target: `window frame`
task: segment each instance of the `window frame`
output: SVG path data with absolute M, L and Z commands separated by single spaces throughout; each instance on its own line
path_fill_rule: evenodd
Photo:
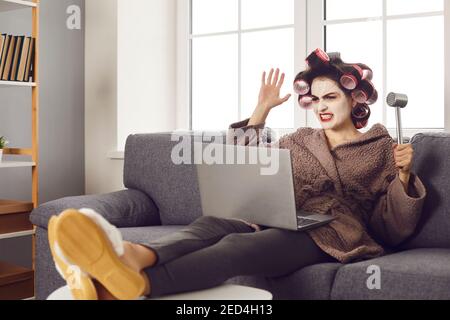
M 294 24 L 281 25 L 269 27 L 256 28 L 241 30 L 241 0 L 238 0 L 239 20 L 238 29 L 231 31 L 192 35 L 192 0 L 177 0 L 178 6 L 178 44 L 179 48 L 178 53 L 177 87 L 179 88 L 177 105 L 179 108 L 178 112 L 180 115 L 177 120 L 177 128 L 193 130 L 192 85 L 192 39 L 201 37 L 219 35 L 234 34 L 238 34 L 238 48 L 239 52 L 238 69 L 238 79 L 237 83 L 238 87 L 237 116 L 236 121 L 243 120 L 248 115 L 243 115 L 241 111 L 241 38 L 242 34 L 253 32 L 275 30 L 290 28 L 294 28 L 294 39 L 305 39 L 307 30 L 306 21 L 306 4 L 307 0 L 294 0 Z M 306 43 L 303 41 L 294 41 L 294 67 L 296 71 L 306 67 L 304 60 L 307 53 Z M 300 126 L 306 126 L 306 111 L 302 110 L 296 106 L 293 99 L 288 103 L 292 103 L 294 107 L 294 128 L 272 128 L 275 130 L 289 132 Z M 188 80 L 188 91 L 183 84 L 186 79 Z
M 450 41 L 446 41 L 448 35 L 450 24 L 450 0 L 444 0 L 444 11 L 439 11 L 422 13 L 393 15 L 387 16 L 387 0 L 382 0 L 382 16 L 378 17 L 369 17 L 346 19 L 332 20 L 326 21 L 323 19 L 325 15 L 325 10 L 324 1 L 320 1 L 308 0 L 308 16 L 310 20 L 308 27 L 309 36 L 312 40 L 308 45 L 308 53 L 318 47 L 325 48 L 325 39 L 324 30 L 326 26 L 339 23 L 343 23 L 371 21 L 382 21 L 383 27 L 383 81 L 381 93 L 382 98 L 387 96 L 387 90 L 386 86 L 387 80 L 387 47 L 386 43 L 387 39 L 387 21 L 390 20 L 443 15 L 444 19 L 444 45 L 445 49 L 444 58 L 444 79 L 445 83 L 444 88 L 444 128 L 403 128 L 403 135 L 406 137 L 411 137 L 418 133 L 433 132 L 450 132 L 450 63 L 447 63 L 450 53 Z M 383 124 L 386 125 L 387 121 L 387 105 L 385 99 L 383 99 Z M 387 127 L 388 131 L 392 136 L 396 136 L 396 129 Z
M 239 56 L 241 45 L 241 34 L 247 32 L 277 29 L 291 27 L 291 25 L 252 29 L 244 31 L 240 30 L 240 17 L 239 21 L 239 29 L 235 31 L 202 35 L 192 35 L 192 0 L 177 0 L 178 19 L 177 36 L 178 45 L 177 56 L 177 128 L 192 130 L 192 100 L 191 96 L 192 88 L 192 39 L 196 37 L 218 34 L 239 34 Z M 315 0 L 294 0 L 294 48 L 295 52 L 294 66 L 295 70 L 303 70 L 306 66 L 304 60 L 308 53 L 318 47 L 324 48 L 324 26 L 345 20 L 323 21 L 324 2 Z M 450 41 L 446 41 L 450 31 L 450 0 L 444 0 L 444 10 L 437 12 L 386 16 L 386 0 L 382 0 L 383 4 L 383 16 L 352 19 L 344 19 L 348 22 L 383 20 L 383 41 L 386 42 L 386 28 L 388 20 L 412 17 L 424 17 L 443 13 L 444 19 L 445 62 L 450 60 Z M 450 132 L 450 63 L 445 63 L 444 122 L 445 128 L 436 128 L 404 129 L 404 137 L 411 137 L 420 132 Z M 294 106 L 294 128 L 273 128 L 280 133 L 288 133 L 296 130 L 296 128 L 309 126 L 313 123 L 312 114 Z M 235 121 L 242 120 L 240 100 L 241 94 L 241 68 L 239 64 L 239 86 L 238 117 Z M 383 86 L 382 91 L 384 96 L 386 92 L 386 72 L 384 72 Z M 386 124 L 386 104 L 384 101 L 383 116 L 383 123 Z M 383 68 L 386 68 L 386 46 L 384 46 Z M 394 128 L 387 128 L 393 137 L 397 134 Z M 240 13 L 242 0 L 238 0 Z M 292 99 L 290 103 L 296 104 L 296 99 Z M 306 39 L 306 41 L 299 40 Z

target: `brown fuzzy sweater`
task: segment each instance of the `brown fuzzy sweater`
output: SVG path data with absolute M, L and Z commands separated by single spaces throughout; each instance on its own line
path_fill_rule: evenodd
M 291 150 L 295 192 L 296 208 L 312 212 L 332 215 L 338 217 L 328 225 L 307 231 L 314 241 L 321 249 L 341 262 L 345 263 L 377 257 L 385 253 L 383 246 L 395 246 L 410 236 L 414 231 L 420 217 L 426 193 L 425 187 L 417 175 L 411 174 L 408 192 L 405 192 L 396 168 L 392 146 L 393 141 L 385 127 L 378 123 L 368 131 L 355 140 L 342 144 L 330 149 L 323 129 L 301 128 L 271 144 L 266 144 L 269 130 L 263 124 L 256 126 L 248 126 L 249 119 L 231 125 L 227 137 L 227 144 L 251 145 L 256 146 L 263 142 L 269 147 L 273 147 Z

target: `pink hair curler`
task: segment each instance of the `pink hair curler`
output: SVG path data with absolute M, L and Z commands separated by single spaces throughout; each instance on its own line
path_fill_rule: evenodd
M 362 72 L 362 80 L 366 80 L 371 81 L 373 80 L 373 73 L 372 69 L 368 66 L 364 64 L 360 63 L 356 64 L 361 68 Z
M 353 99 L 359 103 L 367 103 L 367 102 L 372 96 L 375 90 L 374 86 L 373 85 L 370 81 L 364 80 L 366 81 L 362 81 L 359 85 L 358 88 L 353 91 L 352 90 L 352 95 Z
M 354 90 L 362 79 L 363 74 L 363 70 L 357 65 L 354 65 L 349 67 L 344 70 L 345 74 L 341 77 L 340 82 L 343 87 L 348 90 Z
M 354 124 L 356 128 L 357 129 L 361 129 L 367 126 L 368 122 L 368 120 L 364 120 L 366 121 L 358 121 L 354 123 Z
M 371 115 L 371 111 L 368 105 L 364 104 L 359 104 L 354 108 L 352 110 L 352 117 L 354 121 L 354 124 L 357 129 L 361 129 L 367 126 L 368 122 L 368 118 L 369 119 Z
M 359 122 L 361 122 L 365 121 L 369 119 L 371 115 L 371 111 L 368 105 L 364 104 L 358 104 L 357 106 L 352 109 L 352 115 L 353 119 Z
M 363 69 L 362 72 L 362 78 L 363 80 L 367 80 L 372 81 L 373 77 L 373 73 L 372 70 L 368 69 Z
M 307 65 L 311 68 L 314 68 L 318 67 L 322 65 L 328 65 L 330 61 L 330 58 L 327 53 L 322 50 L 323 49 L 318 48 L 307 57 L 306 60 Z
M 301 96 L 308 94 L 310 90 L 310 86 L 309 83 L 304 80 L 296 80 L 294 84 L 294 91 L 299 95 L 303 95 Z
M 303 96 L 299 96 L 298 102 L 300 106 L 301 107 L 308 110 L 312 108 L 313 104 L 313 97 L 309 95 L 305 95 Z
M 328 52 L 327 55 L 329 56 L 330 60 L 331 61 L 335 60 L 339 60 L 341 59 L 341 55 L 340 52 Z
M 374 90 L 372 96 L 368 99 L 366 103 L 369 105 L 371 105 L 377 102 L 379 96 L 378 95 L 378 94 L 377 90 Z

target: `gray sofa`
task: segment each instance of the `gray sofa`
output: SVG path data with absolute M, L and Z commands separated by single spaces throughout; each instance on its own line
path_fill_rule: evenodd
M 415 150 L 414 172 L 418 174 L 426 186 L 428 193 L 422 219 L 416 233 L 398 248 L 393 249 L 390 254 L 376 259 L 345 265 L 334 263 L 313 265 L 281 278 L 269 278 L 242 276 L 230 279 L 229 283 L 242 284 L 266 289 L 272 292 L 275 299 L 450 299 L 450 134 L 417 134 L 411 141 Z M 36 282 L 37 299 L 44 299 L 56 289 L 64 285 L 54 267 L 47 242 L 47 226 L 49 218 L 68 208 L 90 207 L 98 211 L 121 230 L 125 241 L 140 241 L 157 238 L 178 230 L 202 215 L 195 166 L 186 164 L 174 165 L 170 158 L 173 146 L 178 143 L 171 141 L 171 133 L 133 135 L 128 138 L 125 151 L 124 184 L 127 190 L 102 195 L 70 197 L 43 204 L 32 212 L 31 221 L 37 226 L 36 257 Z M 381 289 L 368 289 L 367 282 L 370 275 L 370 266 L 379 266 Z M 184 133 L 184 137 L 192 137 L 198 141 L 203 139 L 201 134 Z

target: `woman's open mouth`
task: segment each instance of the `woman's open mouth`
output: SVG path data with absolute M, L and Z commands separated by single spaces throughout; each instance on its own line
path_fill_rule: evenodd
M 333 114 L 329 113 L 322 113 L 324 114 L 320 114 L 320 118 L 322 122 L 327 122 L 331 121 L 334 116 Z

